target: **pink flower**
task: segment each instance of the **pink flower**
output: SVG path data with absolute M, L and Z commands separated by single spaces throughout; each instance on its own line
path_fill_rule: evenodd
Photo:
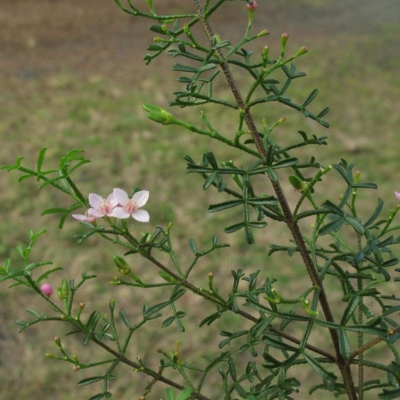
M 252 3 L 247 3 L 247 5 L 246 6 L 249 11 L 255 11 L 258 7 L 257 1 L 253 0 Z
M 91 222 L 95 220 L 96 218 L 96 217 L 89 215 L 88 211 L 86 211 L 84 215 L 80 214 L 72 214 L 72 217 L 80 221 L 84 221 Z
M 150 218 L 148 211 L 138 209 L 147 203 L 149 196 L 149 192 L 144 190 L 137 192 L 130 199 L 127 194 L 123 189 L 115 188 L 113 192 L 114 198 L 120 206 L 115 207 L 113 211 L 113 216 L 117 218 L 124 219 L 129 218 L 130 215 L 135 219 L 140 222 L 149 222 Z
M 101 218 L 105 216 L 114 217 L 113 212 L 114 208 L 118 205 L 118 201 L 115 198 L 114 194 L 112 193 L 105 199 L 98 194 L 90 193 L 89 196 L 89 202 L 92 207 L 87 212 L 89 217 Z
M 400 192 L 394 192 L 396 198 L 400 201 Z
M 53 292 L 53 289 L 51 285 L 49 284 L 43 284 L 42 286 L 41 284 L 40 290 L 43 294 L 49 297 Z

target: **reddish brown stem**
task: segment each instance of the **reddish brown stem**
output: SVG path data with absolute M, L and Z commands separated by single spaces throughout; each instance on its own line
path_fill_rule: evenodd
M 274 190 L 283 212 L 287 226 L 288 226 L 296 243 L 310 278 L 313 285 L 319 287 L 320 291 L 319 297 L 319 301 L 325 317 L 327 321 L 334 322 L 334 318 L 327 299 L 323 285 L 319 278 L 318 273 L 314 265 L 309 253 L 296 221 L 294 218 L 281 187 L 279 181 L 271 181 Z M 245 105 L 243 98 L 231 72 L 229 65 L 220 49 L 215 50 L 220 59 L 220 66 L 223 72 L 239 108 L 245 112 L 245 121 L 250 131 L 259 154 L 265 159 L 267 158 L 267 151 L 258 132 L 252 116 L 249 109 Z M 340 351 L 338 334 L 335 329 L 329 329 L 330 334 L 336 355 L 336 363 L 341 373 L 348 396 L 350 400 L 357 400 L 357 395 L 348 361 L 341 355 Z M 213 36 L 211 28 L 204 16 L 198 0 L 193 0 L 201 23 L 208 38 L 211 42 Z

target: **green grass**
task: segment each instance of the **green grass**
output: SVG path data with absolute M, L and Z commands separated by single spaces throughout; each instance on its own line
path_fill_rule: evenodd
M 236 210 L 208 215 L 207 205 L 226 199 L 211 190 L 201 191 L 202 181 L 198 176 L 185 174 L 183 155 L 188 154 L 200 162 L 202 153 L 212 148 L 219 160 L 234 159 L 237 165 L 247 165 L 252 161 L 234 150 L 174 127 L 164 127 L 147 120 L 140 105 L 152 101 L 164 107 L 171 91 L 178 87 L 158 77 L 144 90 L 116 81 L 109 76 L 82 78 L 72 70 L 23 85 L 17 84 L 0 94 L 2 103 L 0 129 L 7 138 L 0 150 L 1 164 L 9 164 L 22 155 L 27 166 L 34 166 L 41 147 L 48 148 L 47 166 L 54 167 L 60 157 L 73 148 L 82 149 L 92 162 L 76 172 L 76 181 L 86 194 L 93 192 L 106 196 L 115 186 L 129 189 L 136 185 L 151 192 L 147 208 L 151 215 L 151 225 L 137 227 L 149 231 L 158 225 L 165 227 L 172 220 L 175 249 L 184 266 L 190 259 L 187 240 L 193 236 L 204 249 L 213 234 L 217 234 L 222 242 L 230 242 L 231 250 L 223 249 L 200 264 L 193 274 L 199 286 L 206 286 L 208 272 L 212 271 L 222 293 L 228 293 L 232 269 L 243 268 L 247 274 L 261 268 L 260 277 L 279 276 L 278 286 L 284 295 L 292 295 L 309 283 L 298 259 L 281 256 L 266 257 L 265 252 L 270 243 L 287 244 L 287 232 L 273 223 L 265 230 L 255 232 L 256 244 L 248 247 L 241 232 L 226 236 L 222 228 L 241 219 Z M 272 123 L 285 114 L 288 121 L 274 132 L 285 143 L 291 142 L 301 128 L 311 134 L 329 135 L 329 146 L 312 149 L 325 165 L 338 162 L 340 157 L 356 162 L 364 180 L 378 182 L 379 192 L 372 194 L 365 192 L 359 195 L 365 203 L 360 211 L 368 215 L 377 197 L 382 197 L 391 209 L 395 206 L 393 191 L 400 190 L 394 173 L 398 168 L 398 128 L 400 121 L 397 102 L 400 80 L 395 74 L 399 61 L 392 57 L 382 63 L 373 59 L 377 48 L 381 52 L 392 40 L 399 27 L 391 26 L 371 45 L 369 37 L 362 41 L 339 37 L 316 45 L 310 53 L 298 61 L 298 68 L 307 72 L 310 76 L 298 82 L 290 93 L 293 99 L 304 99 L 316 86 L 321 92 L 313 106 L 319 110 L 329 105 L 333 111 L 327 118 L 333 128 L 326 130 L 290 110 L 259 107 L 254 113 L 259 122 L 263 117 Z M 88 310 L 99 308 L 106 313 L 108 299 L 116 297 L 118 307 L 125 310 L 133 320 L 140 311 L 139 299 L 154 305 L 156 293 L 107 285 L 117 272 L 111 258 L 123 251 L 92 237 L 80 247 L 72 236 L 85 230 L 72 219 L 68 220 L 63 231 L 59 231 L 55 216 L 39 216 L 46 207 L 68 206 L 70 201 L 50 188 L 37 192 L 37 183 L 32 181 L 17 182 L 17 173 L 0 174 L 2 190 L 0 261 L 9 258 L 17 260 L 15 245 L 27 243 L 27 230 L 46 228 L 49 232 L 38 243 L 33 254 L 36 261 L 50 259 L 65 269 L 52 284 L 56 287 L 63 277 L 78 279 L 83 270 L 95 273 L 99 278 L 87 284 L 77 301 L 85 301 Z M 46 352 L 58 352 L 51 339 L 56 335 L 62 336 L 68 331 L 54 324 L 35 326 L 18 336 L 14 320 L 27 318 L 24 310 L 31 307 L 49 313 L 32 294 L 19 288 L 8 291 L 3 283 L 0 294 L 2 330 L 8 344 L 2 347 L 0 370 L 3 382 L 0 400 L 52 398 L 62 400 L 91 397 L 96 391 L 91 387 L 77 389 L 75 382 L 91 375 L 91 371 L 72 372 L 71 367 L 43 357 Z M 200 316 L 187 322 L 188 335 L 178 334 L 172 325 L 160 333 L 158 319 L 149 325 L 133 343 L 130 356 L 140 355 L 155 368 L 157 358 L 154 349 L 159 347 L 168 352 L 174 351 L 176 339 L 181 339 L 184 358 L 188 360 L 209 352 L 217 354 L 218 330 L 227 322 L 231 330 L 242 329 L 242 321 L 233 315 L 217 323 L 212 335 L 205 328 L 199 329 Z M 122 369 L 121 376 L 112 387 L 116 399 L 137 398 L 147 378 Z M 214 125 L 233 138 L 236 112 L 224 112 L 209 106 L 205 112 Z M 150 281 L 156 272 L 141 259 L 129 258 L 133 270 L 143 280 Z M 328 175 L 319 198 L 321 204 L 328 195 L 340 196 L 342 188 L 338 180 Z M 180 306 L 202 315 L 206 308 L 202 301 L 186 295 Z M 83 359 L 99 351 L 92 346 L 84 352 L 77 339 L 69 338 L 64 342 Z M 200 124 L 199 110 L 171 110 L 178 115 L 188 114 L 189 120 Z M 297 194 L 284 182 L 290 202 L 295 205 Z M 315 375 L 300 369 L 298 375 L 311 382 Z M 159 399 L 165 388 L 158 386 L 149 398 Z M 298 155 L 306 160 L 311 154 L 308 150 Z M 297 398 L 304 399 L 308 396 L 304 390 Z M 324 392 L 324 399 L 334 399 Z M 366 400 L 377 398 L 372 393 Z

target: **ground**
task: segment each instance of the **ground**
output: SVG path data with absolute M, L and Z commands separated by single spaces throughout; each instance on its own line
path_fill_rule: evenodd
M 112 0 L 0 0 L 0 133 L 3 144 L 0 149 L 0 164 L 12 163 L 20 155 L 32 163 L 40 147 L 48 147 L 54 159 L 67 148 L 84 148 L 93 160 L 81 181 L 93 187 L 104 179 L 119 179 L 121 184 L 134 176 L 138 184 L 162 188 L 159 201 L 152 214 L 154 220 L 165 218 L 164 226 L 172 219 L 186 226 L 187 215 L 204 217 L 208 195 L 191 200 L 184 192 L 183 163 L 179 164 L 180 178 L 170 179 L 170 171 L 178 170 L 168 159 L 180 160 L 187 150 L 204 144 L 182 135 L 176 150 L 165 137 L 158 136 L 141 113 L 140 103 L 149 96 L 165 107 L 174 77 L 166 85 L 164 64 L 171 65 L 175 60 L 160 58 L 147 67 L 142 60 L 153 37 L 148 28 L 149 20 L 135 18 L 121 11 Z M 400 42 L 400 8 L 397 0 L 258 0 L 259 6 L 255 20 L 254 32 L 267 28 L 272 32 L 265 42 L 277 53 L 280 34 L 287 32 L 290 36 L 289 47 L 291 51 L 307 45 L 313 65 L 307 66 L 312 84 L 327 89 L 329 97 L 321 93 L 322 106 L 333 104 L 331 136 L 334 140 L 332 157 L 345 155 L 356 158 L 368 180 L 381 179 L 383 188 L 380 196 L 387 199 L 392 195 L 394 174 L 398 167 L 398 110 Z M 47 364 L 42 355 L 54 347 L 48 332 L 33 328 L 17 335 L 15 320 L 23 317 L 33 298 L 29 296 L 18 296 L 2 283 L 0 297 L 0 370 L 1 381 L 6 376 L 0 400 L 55 398 L 65 400 L 76 397 L 68 392 L 82 393 L 75 383 L 82 378 L 60 363 Z M 16 175 L 0 173 L 1 192 L 0 266 L 4 259 L 15 255 L 11 249 L 26 239 L 26 229 L 33 227 L 39 229 L 44 220 L 39 217 L 46 201 L 59 201 L 58 195 L 47 197 L 32 195 L 32 187 L 16 184 Z M 55 225 L 50 237 L 61 236 L 59 248 L 40 247 L 44 257 L 54 258 L 67 272 L 79 277 L 81 264 L 96 270 L 105 285 L 109 279 L 109 253 L 103 253 L 98 241 L 87 246 L 85 256 L 79 256 L 73 235 L 81 229 L 70 224 L 62 233 L 56 228 L 57 221 L 46 219 Z M 224 13 L 212 18 L 215 33 L 233 40 L 240 36 L 246 16 L 243 1 L 228 1 Z M 241 235 L 228 238 L 240 248 L 215 271 L 216 277 L 229 282 L 232 263 L 255 269 L 266 260 L 255 258 L 255 251 L 244 246 Z M 190 0 L 153 0 L 159 11 L 194 12 Z M 184 342 L 186 352 L 198 352 L 197 344 L 209 339 L 201 330 L 196 343 Z M 119 384 L 115 398 L 131 398 L 131 384 Z M 104 294 L 104 284 L 90 288 L 87 297 L 93 301 Z M 129 310 L 131 291 L 121 290 L 121 304 Z M 161 335 L 151 331 L 147 341 L 163 343 Z M 202 235 L 206 229 L 200 223 L 189 234 Z M 149 162 L 162 173 L 159 177 L 149 171 Z M 178 236 L 178 246 L 185 247 L 188 237 Z M 297 269 L 289 272 L 295 281 L 302 273 Z M 144 350 L 141 342 L 134 350 L 151 353 L 154 349 Z M 152 158 L 143 153 L 145 148 L 150 150 Z M 222 230 L 225 221 L 215 224 Z M 145 8 L 145 0 L 135 2 Z

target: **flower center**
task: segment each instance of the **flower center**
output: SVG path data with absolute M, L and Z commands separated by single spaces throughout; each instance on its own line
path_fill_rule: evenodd
M 100 203 L 99 208 L 99 210 L 102 214 L 107 215 L 111 212 L 113 208 L 109 202 L 108 200 L 104 200 Z
M 129 199 L 125 205 L 124 207 L 127 213 L 131 214 L 133 213 L 138 209 L 137 204 L 134 200 L 130 199 Z

